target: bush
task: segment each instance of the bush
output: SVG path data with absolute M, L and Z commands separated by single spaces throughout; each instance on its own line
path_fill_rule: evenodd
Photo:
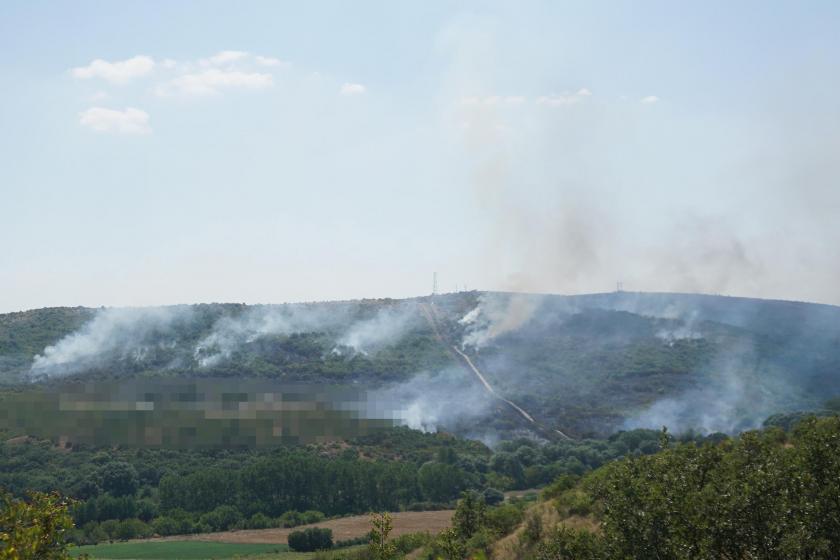
M 537 549 L 536 560 L 600 560 L 607 557 L 606 545 L 602 537 L 586 531 L 579 531 L 571 530 L 561 526 L 545 541 L 540 543 Z
M 489 506 L 494 506 L 499 504 L 504 501 L 504 494 L 500 491 L 492 487 L 488 487 L 483 491 L 483 495 L 485 503 Z
M 274 524 L 272 520 L 264 514 L 260 513 L 256 513 L 247 521 L 246 526 L 249 529 L 264 529 L 272 527 Z
M 189 534 L 196 531 L 196 527 L 187 513 L 182 510 L 172 510 L 168 516 L 159 517 L 152 522 L 152 526 L 155 533 L 162 536 L 166 536 L 182 534 Z
M 234 506 L 224 505 L 216 508 L 212 511 L 201 516 L 199 522 L 208 526 L 214 531 L 225 531 L 230 529 L 242 519 L 241 513 Z
M 488 509 L 485 517 L 487 526 L 499 536 L 510 534 L 522 521 L 523 517 L 523 512 L 521 508 L 513 504 L 506 504 Z
M 295 510 L 291 510 L 282 514 L 277 520 L 278 525 L 286 528 L 296 527 L 303 524 L 302 518 L 302 514 Z
M 309 528 L 302 531 L 294 531 L 289 534 L 288 539 L 288 543 L 291 550 L 299 552 L 309 552 L 329 549 L 333 547 L 332 530 L 324 528 Z
M 136 538 L 146 538 L 152 536 L 152 530 L 150 526 L 138 519 L 129 519 L 118 522 L 120 523 L 114 528 L 114 537 L 118 540 L 128 540 Z
M 317 523 L 324 520 L 325 516 L 322 512 L 314 510 L 309 510 L 300 514 L 300 520 L 302 525 Z

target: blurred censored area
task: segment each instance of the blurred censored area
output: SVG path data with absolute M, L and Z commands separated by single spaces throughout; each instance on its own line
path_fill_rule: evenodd
M 190 380 L 127 380 L 119 382 L 91 382 L 35 387 L 4 395 L 0 403 L 0 428 L 10 437 L 28 436 L 55 441 L 61 445 L 113 445 L 168 448 L 263 447 L 294 443 L 316 443 L 361 436 L 392 427 L 398 423 L 385 408 L 368 401 L 365 391 L 344 387 L 285 385 L 265 381 L 203 378 Z

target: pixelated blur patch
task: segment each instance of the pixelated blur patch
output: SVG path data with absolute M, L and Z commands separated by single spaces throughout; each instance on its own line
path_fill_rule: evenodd
M 267 381 L 201 378 L 190 380 L 131 380 L 67 384 L 49 388 L 39 387 L 21 391 L 0 400 L 0 428 L 13 436 L 29 436 L 69 444 L 177 448 L 264 447 L 295 443 L 315 443 L 363 436 L 392 427 L 398 423 L 386 408 L 368 400 L 366 392 L 352 388 L 337 386 L 313 386 L 280 384 Z

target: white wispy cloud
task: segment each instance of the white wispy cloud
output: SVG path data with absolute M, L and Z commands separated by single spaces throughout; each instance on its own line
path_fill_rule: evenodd
M 261 66 L 272 67 L 286 67 L 290 66 L 290 63 L 274 57 L 263 56 L 257 55 L 254 59 L 257 64 Z
M 79 114 L 81 125 L 101 133 L 136 134 L 147 134 L 152 132 L 149 123 L 149 114 L 142 110 L 129 107 L 121 111 L 100 107 L 92 107 Z
M 661 100 L 660 99 L 660 98 L 654 95 L 649 95 L 651 96 L 646 96 L 641 99 L 640 102 L 644 104 L 649 104 L 656 103 Z
M 273 86 L 273 78 L 271 74 L 233 70 L 223 70 L 212 68 L 200 72 L 184 74 L 156 88 L 155 93 L 160 96 L 183 95 L 210 95 L 219 93 L 223 90 L 230 89 L 259 90 Z
M 71 74 L 78 79 L 84 79 L 99 78 L 116 85 L 123 85 L 136 78 L 147 75 L 152 72 L 155 66 L 155 61 L 147 56 L 139 55 L 126 60 L 111 62 L 100 59 L 93 60 L 89 65 L 71 69 Z
M 486 105 L 490 106 L 497 105 L 519 105 L 523 103 L 527 100 L 525 96 L 509 96 L 491 95 L 489 96 L 469 96 L 461 98 L 461 103 L 464 105 Z
M 537 103 L 541 105 L 552 107 L 565 106 L 579 103 L 585 99 L 592 96 L 592 92 L 586 88 L 582 88 L 573 93 L 565 92 L 558 94 L 554 94 L 546 96 L 541 96 L 537 98 Z
M 229 50 L 223 50 L 208 58 L 199 61 L 202 66 L 218 66 L 233 63 L 244 59 L 249 56 L 249 53 L 245 51 Z
M 340 89 L 340 95 L 358 95 L 366 93 L 366 88 L 364 85 L 356 83 L 344 83 Z

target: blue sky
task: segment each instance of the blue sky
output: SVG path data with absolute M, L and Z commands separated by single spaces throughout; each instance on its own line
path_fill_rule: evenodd
M 5 2 L 0 5 L 0 240 L 0 312 L 55 305 L 145 305 L 213 301 L 272 302 L 427 294 L 435 270 L 445 291 L 459 287 L 576 293 L 609 290 L 621 279 L 627 289 L 695 291 L 840 303 L 840 233 L 838 39 L 840 7 L 833 2 L 304 2 Z

